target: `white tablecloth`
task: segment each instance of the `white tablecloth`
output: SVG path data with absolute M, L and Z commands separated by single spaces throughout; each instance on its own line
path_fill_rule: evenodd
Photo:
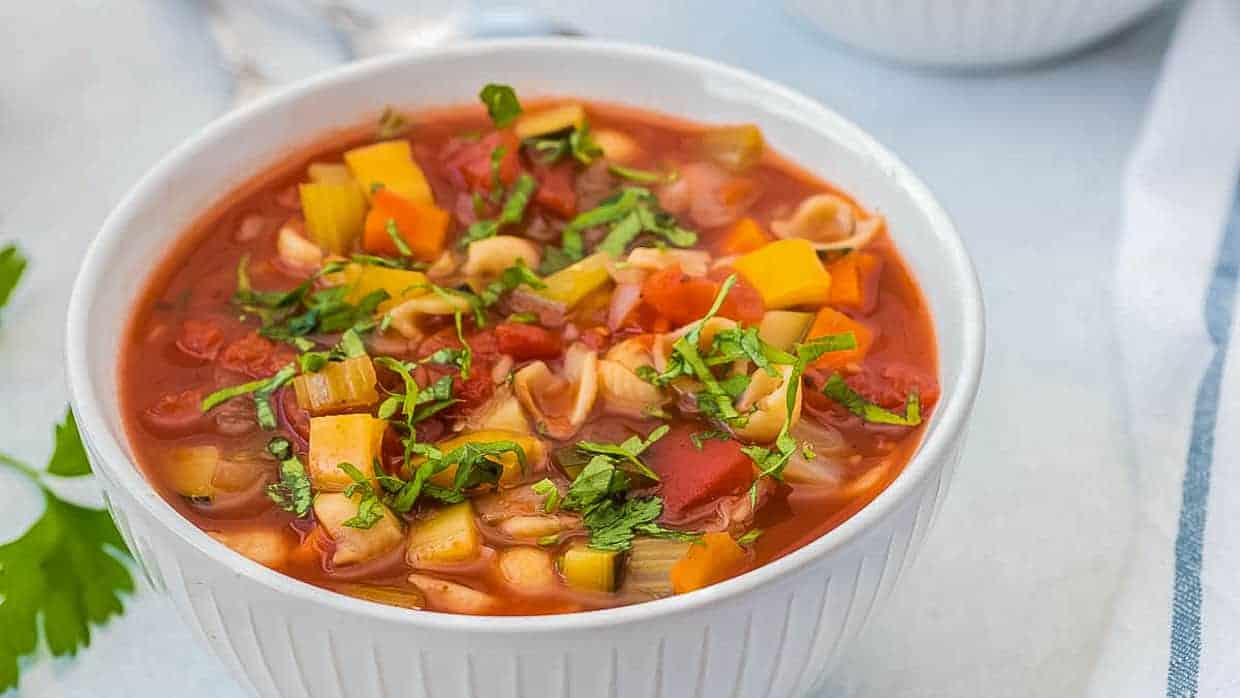
M 1074 696 L 1083 693 L 1118 583 L 1133 510 L 1132 480 L 1117 385 L 1109 290 L 1119 228 L 1121 178 L 1171 27 L 1169 13 L 1067 62 L 996 75 L 944 75 L 890 67 L 837 48 L 769 2 L 684 1 L 628 0 L 614 3 L 540 4 L 592 35 L 651 43 L 701 54 L 753 70 L 816 97 L 866 127 L 921 174 L 955 217 L 979 268 L 988 306 L 990 342 L 986 374 L 970 441 L 950 496 L 920 558 L 830 684 L 832 696 Z M 0 241 L 17 238 L 34 262 L 0 329 L 0 449 L 42 465 L 50 449 L 51 425 L 67 402 L 61 365 L 64 308 L 80 255 L 110 206 L 158 156 L 228 107 L 228 86 L 194 0 L 57 0 L 9 5 L 0 26 Z M 241 697 L 219 664 L 199 648 L 166 602 L 143 587 L 124 616 L 95 634 L 94 645 L 75 660 L 25 662 L 24 695 L 52 698 Z M 29 491 L 0 469 L 0 541 L 16 535 L 39 513 Z

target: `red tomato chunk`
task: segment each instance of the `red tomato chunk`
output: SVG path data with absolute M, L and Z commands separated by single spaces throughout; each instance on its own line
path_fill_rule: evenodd
M 720 497 L 738 493 L 750 485 L 754 476 L 752 460 L 741 451 L 741 444 L 733 440 L 701 439 L 701 450 L 692 441 L 692 433 L 706 431 L 705 427 L 682 424 L 675 427 L 646 452 L 646 460 L 661 478 L 661 494 L 664 499 L 664 516 L 673 519 L 679 518 L 695 507 Z
M 495 329 L 499 352 L 511 356 L 518 361 L 532 359 L 551 359 L 559 356 L 562 350 L 562 344 L 560 336 L 546 329 L 535 325 L 511 323 L 498 325 Z

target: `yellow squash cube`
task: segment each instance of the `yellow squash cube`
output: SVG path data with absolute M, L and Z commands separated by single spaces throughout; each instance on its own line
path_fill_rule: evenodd
M 766 309 L 771 310 L 803 305 L 821 305 L 827 302 L 830 290 L 831 278 L 809 241 L 801 239 L 787 239 L 769 243 L 760 248 L 741 257 L 734 262 L 733 268 L 760 293 Z
M 576 545 L 565 552 L 561 560 L 561 567 L 565 580 L 572 588 L 586 591 L 609 592 L 616 590 L 620 553 L 613 551 L 596 550 L 583 545 Z
M 336 492 L 342 491 L 353 482 L 349 475 L 338 467 L 342 463 L 349 463 L 374 482 L 374 460 L 380 455 L 382 439 L 387 425 L 386 421 L 364 414 L 347 414 L 310 418 L 309 471 L 314 488 L 319 491 Z
M 368 200 L 376 185 L 382 185 L 397 194 L 416 202 L 434 204 L 433 196 L 424 174 L 413 158 L 409 142 L 405 140 L 393 140 L 353 149 L 344 153 L 344 159 Z
M 406 559 L 412 567 L 458 563 L 473 560 L 480 554 L 481 548 L 480 536 L 474 520 L 474 513 L 471 503 L 466 501 L 442 509 L 414 523 L 409 539 Z
M 388 292 L 389 298 L 376 308 L 380 314 L 405 301 L 429 293 L 429 281 L 426 275 L 419 271 L 397 269 L 373 265 L 349 264 L 344 270 L 329 280 L 333 284 L 351 286 L 344 300 L 355 305 L 368 295 L 377 290 L 382 290 Z
M 519 116 L 514 125 L 514 132 L 517 137 L 522 140 L 535 137 L 546 136 L 573 128 L 581 129 L 587 121 L 584 109 L 581 104 L 568 104 L 536 112 L 523 114 Z

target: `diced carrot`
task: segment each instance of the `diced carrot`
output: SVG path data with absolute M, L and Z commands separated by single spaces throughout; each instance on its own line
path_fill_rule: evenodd
M 726 532 L 714 532 L 703 535 L 702 539 L 689 547 L 684 557 L 673 566 L 670 573 L 673 591 L 678 594 L 700 589 L 727 579 L 740 571 L 744 564 L 746 557 L 745 551 Z
M 872 310 L 877 300 L 878 283 L 882 268 L 882 259 L 876 255 L 863 252 L 852 252 L 828 264 L 827 269 L 831 276 L 831 282 L 828 303 L 834 307 L 851 309 L 866 313 Z
M 751 218 L 745 217 L 737 221 L 724 239 L 720 248 L 722 253 L 726 255 L 736 255 L 748 253 L 761 247 L 769 242 L 769 238 L 758 223 Z
M 386 189 L 379 189 L 373 196 L 371 209 L 366 217 L 363 246 L 367 252 L 392 256 L 399 254 L 398 248 L 388 231 L 388 222 L 393 221 L 397 232 L 407 245 L 415 258 L 425 261 L 433 261 L 442 252 L 451 215 L 433 204 L 412 201 Z
M 741 444 L 734 440 L 702 439 L 700 449 L 692 442 L 692 433 L 702 430 L 689 424 L 676 427 L 649 448 L 644 458 L 661 478 L 660 493 L 664 501 L 664 515 L 673 519 L 680 519 L 690 510 L 719 497 L 732 495 L 745 490 L 752 482 L 754 470 L 752 460 L 741 451 Z
M 838 369 L 852 363 L 859 363 L 864 360 L 874 341 L 873 331 L 864 324 L 832 308 L 824 307 L 819 310 L 807 336 L 807 340 L 822 336 L 852 332 L 856 341 L 856 347 L 852 349 L 824 353 L 814 364 L 818 368 Z

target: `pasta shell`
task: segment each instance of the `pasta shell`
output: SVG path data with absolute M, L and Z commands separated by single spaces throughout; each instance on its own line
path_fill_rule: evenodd
M 468 248 L 466 260 L 461 270 L 467 277 L 496 277 L 506 269 L 515 265 L 521 259 L 527 267 L 536 268 L 541 264 L 541 255 L 536 245 L 532 242 L 520 237 L 505 235 L 499 235 L 471 243 Z
M 737 409 L 744 413 L 753 408 L 745 425 L 733 429 L 738 438 L 757 443 L 767 443 L 773 441 L 779 434 L 788 413 L 787 402 L 787 392 L 794 367 L 784 365 L 777 368 L 779 377 L 772 377 L 762 369 L 758 369 L 753 372 L 749 385 L 737 404 Z M 798 387 L 791 421 L 794 425 L 800 417 L 802 392 Z
M 575 343 L 565 353 L 563 376 L 556 376 L 542 360 L 530 363 L 515 374 L 513 384 L 517 398 L 533 418 L 537 431 L 561 440 L 571 438 L 584 423 L 594 404 L 598 390 L 598 354 L 581 343 Z
M 819 194 L 805 198 L 789 218 L 771 222 L 771 229 L 779 238 L 798 238 L 808 240 L 819 251 L 858 249 L 868 244 L 883 225 L 882 217 L 876 216 L 858 220 L 856 210 L 851 203 L 839 196 L 828 194 Z
M 609 360 L 599 360 L 598 365 L 599 387 L 603 395 L 605 410 L 610 413 L 627 416 L 641 417 L 647 408 L 660 406 L 668 402 L 668 397 L 658 388 L 642 379 L 631 369 L 617 362 Z

